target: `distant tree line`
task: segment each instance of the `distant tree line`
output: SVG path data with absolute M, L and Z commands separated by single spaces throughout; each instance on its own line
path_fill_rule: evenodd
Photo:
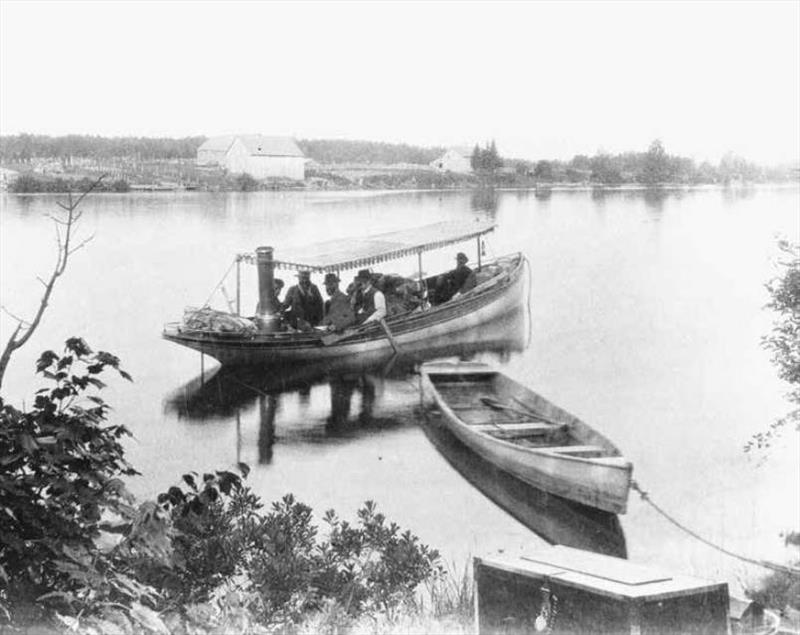
M 44 135 L 19 134 L 15 135 L 0 136 L 0 160 L 4 162 L 25 163 L 36 158 L 55 158 L 66 160 L 74 158 L 105 159 L 123 157 L 133 157 L 141 160 L 195 158 L 198 147 L 207 139 L 201 136 L 178 138 L 120 137 L 107 137 L 84 135 L 48 136 Z
M 319 163 L 326 164 L 356 163 L 379 164 L 393 164 L 402 163 L 426 165 L 440 156 L 445 150 L 440 147 L 426 148 L 405 144 L 365 141 L 313 139 L 298 140 L 298 144 L 306 156 Z
M 503 161 L 499 155 L 494 140 L 493 140 L 482 148 L 476 143 L 471 156 L 471 165 L 472 169 L 479 172 L 484 171 L 492 172 L 504 165 Z
M 40 178 L 31 174 L 22 174 L 10 184 L 9 190 L 15 193 L 52 193 L 85 192 L 94 180 L 87 177 L 77 178 L 65 178 L 59 177 L 50 179 L 46 178 Z M 109 182 L 103 181 L 92 189 L 97 192 L 130 192 L 130 185 L 125 179 L 117 179 Z
M 108 137 L 85 135 L 50 136 L 27 134 L 0 136 L 0 161 L 7 163 L 24 163 L 36 158 L 62 159 L 75 158 L 106 159 L 111 158 L 130 157 L 142 160 L 194 159 L 201 144 L 207 139 L 203 136 L 197 136 L 180 138 Z M 368 141 L 305 139 L 297 142 L 307 157 L 324 164 L 351 163 L 392 164 L 398 163 L 428 164 L 443 153 L 444 149 L 440 147 L 425 148 L 411 145 Z
M 706 161 L 698 164 L 690 158 L 668 154 L 662 142 L 656 138 L 645 152 L 627 152 L 614 155 L 601 151 L 592 156 L 576 155 L 569 161 L 541 160 L 535 162 L 513 161 L 518 173 L 528 173 L 542 182 L 573 183 L 591 182 L 612 185 L 626 183 L 635 183 L 652 186 L 661 184 L 680 183 L 688 184 L 709 183 L 727 183 L 737 180 L 750 182 L 797 179 L 797 171 L 787 167 L 763 168 L 731 153 L 726 154 L 717 165 Z
M 514 169 L 518 178 L 557 183 L 600 183 L 610 185 L 629 183 L 652 185 L 675 183 L 726 183 L 737 180 L 753 182 L 764 181 L 795 180 L 799 177 L 796 167 L 761 167 L 731 153 L 724 156 L 718 164 L 707 162 L 697 163 L 690 158 L 669 154 L 659 139 L 652 141 L 647 151 L 612 154 L 600 151 L 593 156 L 575 155 L 570 161 L 504 159 L 499 155 L 494 141 L 474 148 L 471 158 L 472 168 L 478 173 L 494 172 L 505 165 Z M 199 136 L 179 138 L 107 137 L 84 135 L 48 136 L 42 135 L 21 134 L 0 136 L 0 162 L 13 165 L 31 163 L 38 159 L 59 160 L 66 168 L 78 160 L 100 161 L 112 159 L 130 159 L 143 161 L 193 160 L 206 137 Z M 389 165 L 398 163 L 427 165 L 444 153 L 444 148 L 366 141 L 307 139 L 297 142 L 306 156 L 321 164 L 360 164 Z

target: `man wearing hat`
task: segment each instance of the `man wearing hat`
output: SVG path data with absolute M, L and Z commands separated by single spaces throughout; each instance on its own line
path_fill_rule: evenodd
M 349 326 L 355 324 L 355 315 L 349 299 L 339 288 L 339 284 L 340 280 L 336 273 L 326 273 L 324 280 L 324 285 L 329 299 L 325 301 L 324 310 L 324 315 L 321 324 L 335 331 L 340 331 Z
M 362 291 L 362 296 L 360 308 L 355 317 L 359 323 L 367 323 L 383 319 L 386 315 L 386 301 L 383 293 L 374 286 L 375 275 L 366 270 L 360 270 L 355 280 L 360 284 Z
M 436 280 L 435 297 L 435 303 L 441 303 L 449 300 L 456 294 L 465 292 L 475 286 L 476 280 L 470 267 L 467 266 L 468 258 L 463 252 L 459 252 L 456 256 L 456 268 L 441 276 Z
M 456 256 L 456 269 L 450 272 L 450 283 L 453 294 L 457 293 L 461 293 L 475 286 L 473 283 L 472 287 L 468 284 L 473 273 L 471 268 L 467 266 L 468 258 L 463 252 L 459 252 Z
M 285 318 L 292 327 L 301 330 L 307 330 L 319 324 L 323 316 L 323 301 L 318 288 L 311 282 L 309 270 L 302 270 L 297 273 L 298 284 L 290 287 L 287 291 L 283 305 Z

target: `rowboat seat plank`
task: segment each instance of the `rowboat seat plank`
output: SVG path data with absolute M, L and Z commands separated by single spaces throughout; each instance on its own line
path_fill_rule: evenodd
M 573 445 L 571 446 L 561 446 L 542 448 L 547 450 L 547 451 L 586 458 L 594 458 L 601 457 L 607 453 L 600 446 L 586 445 Z
M 522 438 L 526 437 L 553 434 L 564 430 L 565 426 L 559 426 L 546 423 L 532 422 L 519 422 L 521 423 L 499 424 L 481 424 L 471 426 L 471 429 L 498 437 L 503 438 Z

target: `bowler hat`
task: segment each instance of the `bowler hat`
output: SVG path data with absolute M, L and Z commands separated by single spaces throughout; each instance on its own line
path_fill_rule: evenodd
M 336 273 L 327 273 L 324 278 L 324 282 L 325 284 L 332 283 L 336 283 L 340 282 L 340 280 Z
M 372 275 L 368 269 L 363 269 L 358 271 L 358 273 L 356 277 L 357 280 L 368 281 L 372 279 Z
M 468 257 L 463 252 L 459 252 L 456 256 L 457 263 L 458 262 L 464 262 L 464 263 L 468 262 Z
M 296 277 L 301 278 L 310 278 L 310 271 L 306 270 L 300 270 L 296 275 Z

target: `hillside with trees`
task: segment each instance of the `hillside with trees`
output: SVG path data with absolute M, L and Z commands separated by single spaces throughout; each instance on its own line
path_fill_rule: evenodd
M 305 139 L 298 141 L 298 145 L 308 157 L 321 164 L 357 163 L 368 164 L 396 164 L 401 163 L 426 165 L 434 160 L 444 152 L 444 148 L 438 147 L 422 147 L 405 144 L 352 140 L 331 140 L 319 139 L 315 140 Z
M 500 155 L 494 141 L 474 146 L 470 162 L 475 174 L 456 175 L 444 180 L 435 176 L 429 164 L 444 153 L 444 148 L 369 141 L 322 139 L 301 139 L 298 144 L 307 157 L 318 165 L 309 167 L 307 175 L 326 182 L 329 187 L 360 187 L 403 188 L 496 186 L 521 187 L 560 185 L 644 186 L 746 183 L 797 181 L 800 174 L 796 166 L 759 166 L 731 153 L 726 154 L 718 163 L 702 162 L 669 153 L 660 139 L 653 140 L 646 151 L 611 154 L 601 150 L 592 156 L 580 154 L 569 160 L 534 160 L 505 158 Z M 21 134 L 0 137 L 0 165 L 19 171 L 18 183 L 9 183 L 9 189 L 18 192 L 44 192 L 80 190 L 84 179 L 92 179 L 102 172 L 111 175 L 111 182 L 103 189 L 126 192 L 126 184 L 165 183 L 183 184 L 192 189 L 241 189 L 233 177 L 219 170 L 198 169 L 195 162 L 198 147 L 207 139 L 201 136 L 178 138 L 108 137 L 81 135 L 52 136 Z M 343 173 L 355 169 L 358 173 Z
M 203 136 L 176 138 L 119 137 L 107 137 L 84 135 L 49 136 L 43 135 L 21 134 L 0 137 L 0 160 L 4 163 L 25 163 L 35 158 L 56 158 L 60 159 L 85 158 L 101 160 L 115 158 L 134 158 L 140 160 L 194 159 L 201 144 L 207 139 Z M 427 165 L 444 151 L 440 147 L 428 148 L 402 144 L 366 141 L 311 139 L 298 140 L 298 144 L 308 157 L 319 163 L 327 164 L 350 163 L 387 164 L 406 163 Z
M 84 135 L 49 136 L 43 135 L 20 134 L 14 135 L 0 136 L 0 160 L 4 163 L 25 163 L 35 158 L 56 158 L 68 160 L 72 158 L 105 159 L 128 157 L 143 160 L 195 159 L 198 147 L 207 139 L 201 136 L 178 138 L 121 137 L 107 137 Z
M 669 154 L 661 140 L 655 139 L 645 152 L 627 152 L 613 155 L 601 150 L 592 156 L 576 155 L 569 161 L 549 160 L 539 160 L 535 162 L 519 161 L 505 162 L 515 165 L 518 172 L 528 172 L 539 182 L 562 184 L 575 184 L 588 183 L 606 185 L 636 184 L 650 187 L 654 186 L 676 184 L 726 184 L 734 181 L 749 182 L 763 182 L 797 180 L 798 172 L 790 166 L 761 167 L 729 152 L 716 165 L 706 161 L 698 164 L 691 158 Z

